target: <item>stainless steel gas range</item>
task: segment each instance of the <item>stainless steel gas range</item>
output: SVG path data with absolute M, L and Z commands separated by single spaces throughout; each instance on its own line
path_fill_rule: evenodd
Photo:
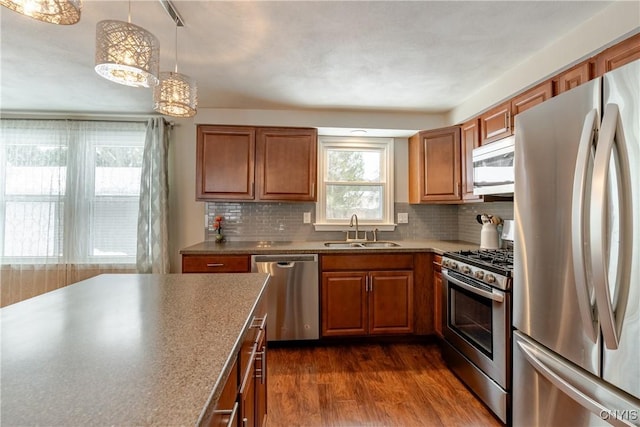
M 442 264 L 443 332 L 444 338 L 443 355 L 448 365 L 456 374 L 503 422 L 508 423 L 510 415 L 511 365 L 511 294 L 513 263 L 513 251 L 504 249 L 449 252 L 444 254 Z

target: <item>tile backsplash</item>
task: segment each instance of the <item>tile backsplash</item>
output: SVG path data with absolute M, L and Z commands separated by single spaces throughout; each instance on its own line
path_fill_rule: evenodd
M 315 203 L 282 203 L 210 202 L 205 205 L 209 227 L 205 229 L 205 240 L 215 240 L 215 232 L 212 226 L 216 215 L 223 216 L 222 233 L 228 241 L 311 241 L 340 240 L 344 239 L 344 232 L 316 232 L 312 224 L 315 220 Z M 399 224 L 393 232 L 379 232 L 379 240 L 403 240 L 420 239 L 461 240 L 479 243 L 481 226 L 476 221 L 476 214 L 487 213 L 497 215 L 505 219 L 513 219 L 513 202 L 493 202 L 462 205 L 414 205 L 406 203 L 395 203 L 395 213 L 408 213 L 409 223 Z M 305 212 L 311 213 L 311 224 L 303 224 L 303 216 Z
M 484 213 L 498 216 L 505 220 L 510 220 L 514 218 L 513 202 L 488 202 L 486 203 L 477 203 L 461 205 L 458 206 L 458 239 L 471 242 L 480 243 L 480 238 L 482 225 L 477 222 L 476 216 Z M 499 231 L 502 229 L 499 226 Z

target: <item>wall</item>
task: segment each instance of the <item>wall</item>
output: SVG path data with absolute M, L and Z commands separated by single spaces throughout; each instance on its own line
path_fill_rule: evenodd
M 469 97 L 465 102 L 450 111 L 448 115 L 448 124 L 462 123 L 498 103 L 556 74 L 562 70 L 567 69 L 598 52 L 640 31 L 640 2 L 634 1 L 615 1 L 601 12 L 570 32 L 564 37 L 556 41 L 499 77 L 492 83 L 480 89 Z

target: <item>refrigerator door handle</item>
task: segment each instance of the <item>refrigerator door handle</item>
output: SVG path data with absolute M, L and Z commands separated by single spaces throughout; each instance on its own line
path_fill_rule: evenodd
M 621 417 L 610 416 L 610 414 L 624 413 L 626 411 L 638 411 L 637 401 L 631 401 L 619 394 L 611 392 L 607 389 L 603 390 L 602 385 L 597 383 L 597 379 L 590 379 L 563 360 L 553 356 L 529 342 L 516 336 L 516 343 L 531 366 L 555 387 L 571 398 L 584 408 L 615 426 L 634 426 L 634 420 Z M 598 396 L 598 401 L 592 396 Z
M 597 342 L 599 330 L 595 301 L 595 296 L 592 291 L 593 287 L 588 264 L 590 259 L 585 255 L 589 253 L 588 224 L 588 209 L 586 209 L 587 202 L 585 198 L 589 193 L 591 184 L 590 180 L 592 165 L 591 160 L 593 155 L 599 121 L 598 110 L 593 108 L 585 117 L 579 144 L 575 169 L 571 205 L 571 240 L 574 277 L 580 315 L 584 332 L 593 343 Z
M 639 213 L 632 213 L 631 194 L 631 177 L 629 156 L 627 152 L 626 142 L 617 104 L 607 104 L 604 108 L 604 113 L 594 161 L 590 213 L 590 240 L 591 264 L 595 295 L 603 338 L 607 349 L 618 349 L 631 282 L 633 217 Z M 608 187 L 610 172 L 609 168 L 613 152 L 617 152 L 618 186 L 621 195 L 616 195 L 619 203 L 619 234 L 620 240 L 618 261 L 616 268 L 615 288 L 612 299 L 608 275 L 609 271 L 608 222 L 608 209 L 610 197 Z

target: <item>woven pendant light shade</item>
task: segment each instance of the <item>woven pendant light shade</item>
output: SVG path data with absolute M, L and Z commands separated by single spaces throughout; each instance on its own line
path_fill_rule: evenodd
M 155 36 L 143 28 L 127 22 L 112 20 L 99 21 L 96 28 L 96 40 L 95 69 L 98 74 L 114 82 L 129 86 L 140 87 L 152 87 L 158 84 L 159 64 L 159 41 Z
M 175 72 L 160 72 L 160 83 L 154 89 L 154 110 L 162 114 L 175 117 L 192 117 L 196 114 L 197 102 L 197 88 L 195 80 L 186 75 Z
M 44 22 L 62 25 L 71 25 L 77 23 L 80 19 L 82 4 L 82 0 L 0 0 L 0 5 L 4 6 L 19 13 Z

